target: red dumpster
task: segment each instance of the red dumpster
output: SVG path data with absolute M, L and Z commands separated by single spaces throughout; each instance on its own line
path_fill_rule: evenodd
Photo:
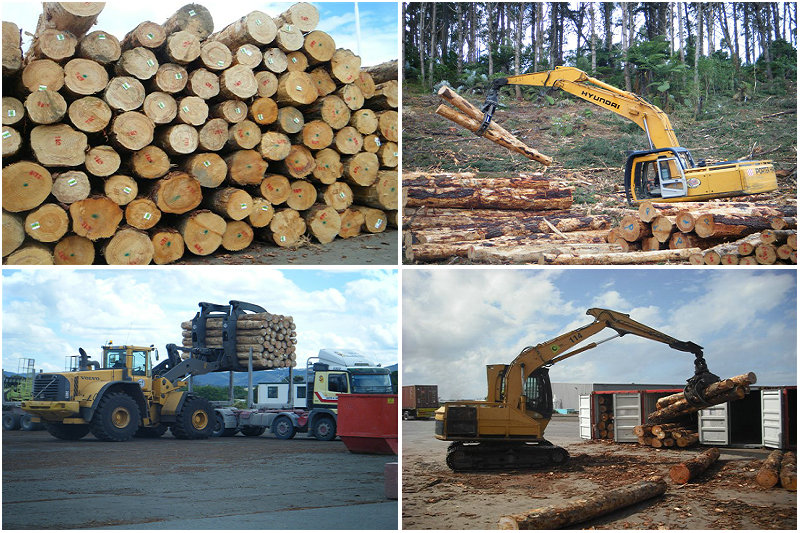
M 340 438 L 352 453 L 397 454 L 398 450 L 398 410 L 397 395 L 357 394 L 343 394 L 338 396 L 338 409 L 337 432 Z

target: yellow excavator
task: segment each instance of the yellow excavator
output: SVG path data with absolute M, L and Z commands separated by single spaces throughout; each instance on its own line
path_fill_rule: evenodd
M 562 464 L 569 458 L 568 452 L 544 439 L 544 431 L 551 419 L 553 411 L 552 390 L 549 378 L 549 367 L 558 362 L 593 348 L 607 341 L 629 334 L 664 343 L 676 350 L 694 354 L 695 373 L 687 382 L 684 392 L 689 403 L 701 408 L 710 405 L 703 399 L 702 392 L 719 378 L 708 370 L 701 346 L 689 341 L 681 341 L 631 319 L 629 315 L 607 309 L 591 308 L 586 313 L 594 317 L 594 322 L 535 346 L 524 348 L 511 364 L 487 365 L 488 392 L 486 400 L 447 402 L 435 412 L 435 438 L 451 442 L 446 459 L 447 464 L 451 469 L 460 471 L 511 468 L 528 468 Z M 577 348 L 573 348 L 606 328 L 614 329 L 617 335 Z
M 477 135 L 482 135 L 488 127 L 499 101 L 499 89 L 507 85 L 520 85 L 554 87 L 579 97 L 632 121 L 645 131 L 650 149 L 629 152 L 625 168 L 625 187 L 628 203 L 633 204 L 646 200 L 662 202 L 699 201 L 717 198 L 755 194 L 777 190 L 777 178 L 771 161 L 728 161 L 710 164 L 701 161 L 696 163 L 687 149 L 680 146 L 668 117 L 661 109 L 633 93 L 621 90 L 594 78 L 577 68 L 560 66 L 552 70 L 495 79 L 481 110 L 486 114 Z

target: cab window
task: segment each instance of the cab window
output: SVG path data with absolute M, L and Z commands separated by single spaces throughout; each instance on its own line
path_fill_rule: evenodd
M 132 352 L 133 358 L 133 373 L 139 375 L 146 375 L 147 371 L 147 367 L 148 353 L 145 351 L 139 350 L 135 350 Z
M 329 374 L 328 381 L 328 388 L 330 392 L 348 393 L 346 374 Z
M 107 360 L 106 362 L 107 368 L 125 368 L 125 352 L 121 350 L 109 350 L 107 353 Z

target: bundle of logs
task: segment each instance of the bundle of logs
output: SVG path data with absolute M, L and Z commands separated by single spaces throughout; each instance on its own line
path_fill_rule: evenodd
M 666 204 L 646 201 L 639 204 L 638 213 L 623 216 L 618 226 L 608 232 L 607 241 L 618 245 L 627 251 L 648 251 L 681 250 L 690 264 L 722 265 L 797 264 L 797 235 L 796 206 L 784 207 L 754 203 L 716 202 Z
M 634 433 L 638 438 L 639 444 L 656 448 L 669 447 L 687 447 L 697 443 L 698 439 L 696 424 L 690 420 L 661 424 L 649 424 L 639 425 L 634 427 Z
M 595 424 L 595 434 L 601 439 L 614 439 L 614 422 L 613 409 L 611 403 L 610 396 L 602 395 L 598 395 L 597 398 L 599 414 L 599 419 Z
M 296 366 L 296 327 L 291 316 L 267 313 L 253 313 L 240 316 L 236 325 L 236 341 L 237 355 L 240 365 L 246 368 L 251 351 L 253 360 L 253 369 L 265 369 Z M 208 318 L 206 322 L 205 348 L 222 348 L 222 318 Z M 181 322 L 183 347 L 194 347 L 192 336 L 192 321 Z
M 103 30 L 89 32 L 105 3 L 45 2 L 31 46 L 23 58 L 19 28 L 3 21 L 3 256 L 7 264 L 124 264 L 171 263 L 181 258 L 186 250 L 201 257 L 219 250 L 240 251 L 256 240 L 287 247 L 303 245 L 312 237 L 321 243 L 384 230 L 397 219 L 397 61 L 362 69 L 360 58 L 347 49 L 337 49 L 332 36 L 315 29 L 320 16 L 313 4 L 297 3 L 276 17 L 255 10 L 215 33 L 209 10 L 195 3 L 184 6 L 162 24 L 141 22 L 120 40 Z
M 710 385 L 702 393 L 702 399 L 711 406 L 741 399 L 750 392 L 750 385 L 755 384 L 757 379 L 756 375 L 752 372 L 721 380 Z M 652 424 L 659 424 L 671 422 L 696 412 L 699 408 L 690 404 L 683 391 L 659 399 L 656 403 L 656 410 L 648 415 L 648 421 Z
M 782 488 L 792 491 L 797 491 L 796 473 L 797 469 L 796 462 L 796 454 L 790 451 L 774 450 L 769 455 L 763 463 L 756 476 L 756 481 L 759 486 L 766 488 L 771 488 L 775 486 L 780 482 Z
M 604 240 L 612 221 L 608 215 L 584 215 L 571 212 L 572 189 L 551 176 L 547 179 L 542 173 L 526 173 L 511 177 L 499 177 L 489 174 L 460 173 L 454 174 L 445 173 L 435 174 L 415 172 L 403 174 L 403 206 L 404 254 L 406 260 L 420 263 L 442 261 L 457 257 L 485 263 L 546 263 L 559 264 L 604 263 L 620 249 Z

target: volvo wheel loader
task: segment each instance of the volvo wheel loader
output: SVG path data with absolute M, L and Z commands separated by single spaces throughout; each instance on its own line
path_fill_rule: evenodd
M 228 306 L 200 302 L 200 310 L 193 319 L 194 348 L 167 344 L 167 359 L 153 367 L 151 357 L 158 359 L 158 351 L 152 346 L 118 346 L 111 344 L 103 346 L 101 361 L 92 361 L 81 347 L 75 370 L 69 372 L 37 374 L 34 380 L 31 400 L 21 403 L 22 409 L 42 421 L 53 436 L 65 440 L 79 440 L 90 432 L 102 441 L 127 441 L 135 436 L 159 437 L 169 428 L 175 437 L 181 439 L 202 439 L 211 436 L 216 419 L 214 409 L 208 400 L 190 393 L 185 388 L 187 377 L 218 371 L 243 370 L 236 356 L 236 326 L 238 317 L 248 312 L 266 312 L 262 307 L 232 300 Z M 223 348 L 206 348 L 205 341 L 206 321 L 210 318 L 223 318 Z
M 689 341 L 681 341 L 633 320 L 629 315 L 607 309 L 591 308 L 586 313 L 595 318 L 592 323 L 535 346 L 527 347 L 509 364 L 487 365 L 488 390 L 486 400 L 447 402 L 435 412 L 435 437 L 440 440 L 451 441 L 446 458 L 447 465 L 454 470 L 473 470 L 507 468 L 523 468 L 562 464 L 568 460 L 568 451 L 545 440 L 544 433 L 553 413 L 552 391 L 549 377 L 549 366 L 616 338 L 629 334 L 664 343 L 676 350 L 693 354 L 695 373 L 688 381 L 684 391 L 688 402 L 699 407 L 708 407 L 701 393 L 719 378 L 708 370 L 701 346 Z M 606 328 L 616 331 L 615 336 L 572 349 Z
M 662 202 L 699 201 L 717 198 L 748 195 L 777 190 L 777 178 L 771 161 L 728 161 L 710 164 L 695 161 L 687 149 L 680 146 L 668 117 L 661 109 L 633 93 L 621 90 L 589 76 L 577 68 L 560 66 L 552 70 L 496 79 L 488 92 L 482 111 L 486 114 L 480 128 L 476 133 L 482 135 L 488 126 L 499 101 L 499 89 L 507 85 L 520 85 L 554 87 L 586 100 L 636 123 L 646 133 L 649 149 L 629 151 L 625 167 L 624 183 L 628 203 L 633 204 L 646 200 Z

